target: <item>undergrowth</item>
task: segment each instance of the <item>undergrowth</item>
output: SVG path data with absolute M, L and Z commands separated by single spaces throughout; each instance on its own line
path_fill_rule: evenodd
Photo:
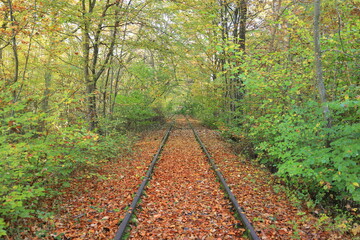
M 35 217 L 42 219 L 48 219 L 51 214 L 44 210 L 39 210 L 39 203 L 45 198 L 52 197 L 56 195 L 61 194 L 62 188 L 69 186 L 69 182 L 73 177 L 80 176 L 86 172 L 89 174 L 104 161 L 110 160 L 114 158 L 129 147 L 130 141 L 126 135 L 104 136 L 95 133 L 89 132 L 80 125 L 72 125 L 74 126 L 62 128 L 51 134 L 34 136 L 35 133 L 28 131 L 24 134 L 12 133 L 8 133 L 7 129 L 3 127 L 3 133 L 0 138 L 1 142 L 0 149 L 1 164 L 0 173 L 0 179 L 2 183 L 0 190 L 0 200 L 2 203 L 0 209 L 0 235 L 12 235 L 16 234 L 21 226 L 18 223 L 23 219 Z

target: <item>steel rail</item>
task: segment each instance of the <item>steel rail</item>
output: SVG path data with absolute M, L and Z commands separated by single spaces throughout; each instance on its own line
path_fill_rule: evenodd
M 114 240 L 121 240 L 125 233 L 129 222 L 132 216 L 141 197 L 147 183 L 151 177 L 154 168 L 157 161 L 166 142 L 169 136 L 173 126 L 173 122 L 166 132 L 165 136 L 164 136 L 157 152 L 154 156 L 152 161 L 144 178 L 129 208 L 126 215 L 119 226 L 118 230 L 116 233 Z
M 221 183 L 225 190 L 235 209 L 237 214 L 239 215 L 240 219 L 247 230 L 248 232 L 249 237 L 254 240 L 260 240 L 253 227 L 249 220 L 247 218 L 234 195 L 231 191 L 224 178 L 222 174 L 215 163 L 211 155 L 207 149 L 192 125 L 188 119 L 186 118 L 190 127 L 192 130 L 194 134 L 196 139 L 200 145 L 203 151 L 206 155 L 212 167 Z

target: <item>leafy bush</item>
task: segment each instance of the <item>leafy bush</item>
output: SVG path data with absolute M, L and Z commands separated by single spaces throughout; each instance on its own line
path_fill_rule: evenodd
M 331 199 L 344 205 L 348 203 L 355 205 L 360 203 L 359 173 L 360 168 L 358 164 L 360 151 L 360 125 L 355 119 L 350 117 L 359 114 L 358 101 L 330 103 L 334 119 L 332 128 L 326 128 L 323 119 L 320 105 L 310 101 L 302 107 L 293 106 L 287 113 L 275 111 L 256 118 L 248 116 L 240 121 L 247 123 L 240 127 L 232 126 L 231 132 L 248 136 L 254 145 L 262 163 L 277 171 L 277 175 L 287 180 L 288 183 L 304 194 L 312 196 L 318 203 Z M 344 105 L 353 114 L 348 114 L 349 118 L 344 117 Z M 329 140 L 330 145 L 326 146 Z
M 312 67 L 313 53 L 310 49 L 306 50 L 295 45 L 291 50 L 296 52 L 291 61 L 281 52 L 267 53 L 255 52 L 245 57 L 241 64 L 242 71 L 244 98 L 238 101 L 238 109 L 230 114 L 234 117 L 228 121 L 224 121 L 226 126 L 225 130 L 241 139 L 246 139 L 251 142 L 260 161 L 267 166 L 305 196 L 310 196 L 318 203 L 336 203 L 345 209 L 346 205 L 356 208 L 360 203 L 359 161 L 360 147 L 360 128 L 358 116 L 360 115 L 359 87 L 354 85 L 356 73 L 350 77 L 348 68 L 343 68 L 347 64 L 352 65 L 355 58 L 342 58 L 343 64 L 338 64 L 339 54 L 326 54 L 324 62 L 324 78 L 327 90 L 330 113 L 332 119 L 331 127 L 327 127 L 323 114 L 323 107 L 318 99 L 318 92 L 314 85 L 314 72 Z M 356 72 L 356 68 L 351 68 L 352 73 Z M 331 42 L 339 40 L 335 38 Z M 289 66 L 283 63 L 291 63 Z
M 158 109 L 151 106 L 152 100 L 149 95 L 145 92 L 139 91 L 134 91 L 126 95 L 119 95 L 116 100 L 117 106 L 114 113 L 117 119 L 121 119 L 126 129 L 135 129 L 140 128 L 143 126 L 149 125 L 155 121 L 163 121 L 164 119 L 163 113 Z
M 0 192 L 0 235 L 6 235 L 5 229 L 9 226 L 13 226 L 20 219 L 34 216 L 41 217 L 35 209 L 38 202 L 43 196 L 47 196 L 59 193 L 58 187 L 67 182 L 76 170 L 97 166 L 99 161 L 105 159 L 110 159 L 118 155 L 121 148 L 125 148 L 128 144 L 126 136 L 118 133 L 105 137 L 95 133 L 89 132 L 82 123 L 73 123 L 71 126 L 60 120 L 55 121 L 51 118 L 47 118 L 42 114 L 35 114 L 31 112 L 22 111 L 19 107 L 16 117 L 16 123 L 13 117 L 7 117 L 2 119 L 0 141 L 0 179 L 1 183 Z M 24 105 L 20 108 L 25 109 Z M 42 126 L 45 130 L 41 130 Z M 54 186 L 57 186 L 56 191 Z

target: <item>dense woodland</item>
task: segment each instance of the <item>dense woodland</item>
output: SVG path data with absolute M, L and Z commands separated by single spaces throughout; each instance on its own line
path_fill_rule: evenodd
M 359 163 L 360 145 L 359 102 L 360 2 L 356 0 L 260 0 L 184 0 L 180 1 L 130 0 L 0 0 L 0 7 L 0 191 L 0 235 L 11 234 L 11 227 L 23 218 L 34 216 L 46 219 L 50 213 L 37 209 L 37 203 L 46 196 L 56 195 L 61 186 L 67 186 L 75 170 L 97 166 L 104 159 L 111 159 L 130 146 L 128 131 L 142 129 L 173 114 L 189 114 L 201 120 L 207 125 L 216 128 L 245 154 L 269 168 L 286 185 L 311 206 L 332 207 L 330 214 L 340 211 L 347 213 L 345 222 L 341 225 L 344 231 L 353 230 L 360 201 Z

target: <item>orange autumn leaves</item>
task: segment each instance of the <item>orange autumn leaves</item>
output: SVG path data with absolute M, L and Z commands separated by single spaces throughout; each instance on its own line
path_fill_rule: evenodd
M 140 205 L 140 209 L 137 214 L 137 226 L 133 226 L 129 239 L 241 239 L 244 229 L 239 227 L 240 223 L 233 215 L 230 209 L 230 202 L 226 199 L 214 174 L 203 153 L 186 123 L 181 123 L 178 121 L 175 129 L 171 134 L 159 160 L 152 179 L 146 191 L 146 195 Z
M 352 239 L 328 229 L 324 230 L 320 225 L 318 220 L 312 215 L 306 207 L 302 206 L 302 209 L 295 208 L 292 200 L 288 198 L 284 192 L 280 190 L 274 191 L 274 177 L 265 169 L 255 163 L 233 154 L 229 146 L 214 131 L 203 128 L 198 132 L 204 143 L 213 156 L 216 163 L 222 172 L 238 201 L 246 213 L 247 217 L 252 223 L 260 238 L 264 240 L 281 239 L 292 239 L 296 238 L 301 239 Z
M 134 217 L 131 224 L 130 239 L 243 239 L 244 230 L 240 222 L 236 219 L 231 211 L 231 206 L 204 155 L 184 119 L 178 121 L 166 144 Z M 164 131 L 155 131 L 142 138 L 135 146 L 135 152 L 125 158 L 121 158 L 116 162 L 108 162 L 98 170 L 98 176 L 76 180 L 71 183 L 73 190 L 69 190 L 63 197 L 59 213 L 47 224 L 49 233 L 46 239 L 57 237 L 64 239 L 113 239 L 119 223 L 124 216 L 143 177 L 160 143 Z M 303 239 L 347 239 L 328 230 L 323 230 L 317 224 L 316 220 L 307 209 L 296 209 L 283 192 L 274 192 L 272 178 L 269 173 L 260 167 L 233 155 L 225 142 L 220 139 L 214 131 L 202 128 L 193 122 L 206 146 L 211 153 L 242 208 L 248 218 L 252 223 L 261 239 L 291 239 L 295 237 Z M 45 239 L 45 237 L 34 237 L 36 232 L 45 230 L 38 227 L 32 227 L 33 235 L 30 239 Z

